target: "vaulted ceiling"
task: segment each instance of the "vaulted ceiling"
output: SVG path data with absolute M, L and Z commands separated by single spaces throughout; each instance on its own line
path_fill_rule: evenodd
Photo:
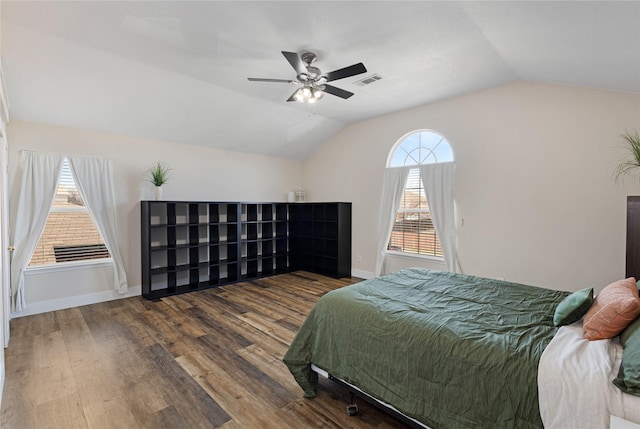
M 1 1 L 1 33 L 3 70 L 13 118 L 246 152 L 303 159 L 348 123 L 514 81 L 524 80 L 640 93 L 640 2 L 590 1 L 469 2 L 423 1 L 317 1 L 275 2 L 200 1 L 24 2 Z M 369 72 L 331 83 L 356 95 L 346 100 L 329 95 L 313 105 L 285 101 L 297 87 L 283 83 L 248 82 L 247 77 L 295 79 L 295 72 L 280 51 L 313 52 L 319 56 L 315 65 L 325 72 L 362 62 Z M 375 73 L 383 78 L 369 85 L 359 87 L 353 83 Z

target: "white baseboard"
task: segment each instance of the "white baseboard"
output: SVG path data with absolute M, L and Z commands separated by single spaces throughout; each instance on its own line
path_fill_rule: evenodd
M 362 270 L 352 269 L 351 274 L 353 277 L 357 277 L 365 279 L 370 279 L 375 277 L 375 274 L 372 272 Z
M 104 291 L 89 294 L 38 302 L 28 303 L 27 307 L 24 311 L 11 313 L 11 318 L 21 317 L 81 306 L 141 295 L 141 286 L 130 286 L 126 294 L 120 294 L 114 291 Z
M 43 313 L 92 304 L 141 295 L 141 286 L 129 286 L 127 294 L 119 294 L 114 291 L 105 291 L 45 301 L 27 303 L 27 307 L 24 311 L 11 313 L 11 318 L 21 317 Z M 352 270 L 351 276 L 367 279 L 375 277 L 373 272 L 361 270 Z
M 24 311 L 11 313 L 11 318 L 21 317 L 43 313 L 92 304 L 141 295 L 141 286 L 129 286 L 127 294 L 119 294 L 114 291 L 105 291 L 82 295 L 39 302 L 27 303 L 27 307 Z M 373 272 L 352 269 L 351 276 L 367 279 L 375 277 Z

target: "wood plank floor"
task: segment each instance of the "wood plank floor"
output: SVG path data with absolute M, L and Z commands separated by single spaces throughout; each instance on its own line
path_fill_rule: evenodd
M 11 339 L 6 354 L 6 378 L 2 402 L 0 424 L 3 429 L 84 428 L 222 428 L 226 429 L 377 428 L 407 428 L 401 422 L 362 401 L 358 402 L 360 413 L 355 417 L 346 416 L 349 392 L 332 382 L 322 378 L 317 398 L 305 399 L 281 359 L 299 327 L 318 298 L 328 291 L 359 281 L 355 279 L 332 279 L 302 271 L 166 298 L 156 302 L 135 297 L 11 320 Z

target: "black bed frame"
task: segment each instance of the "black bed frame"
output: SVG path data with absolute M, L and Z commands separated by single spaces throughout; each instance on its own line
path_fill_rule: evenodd
M 347 408 L 347 414 L 353 416 L 357 414 L 358 410 L 355 400 L 356 397 L 363 399 L 366 402 L 394 417 L 411 428 L 416 429 L 430 429 L 429 427 L 405 415 L 393 408 L 376 399 L 354 386 L 326 372 L 326 378 L 348 390 L 350 394 L 350 402 Z M 320 375 L 325 376 L 325 375 L 317 371 L 316 372 Z

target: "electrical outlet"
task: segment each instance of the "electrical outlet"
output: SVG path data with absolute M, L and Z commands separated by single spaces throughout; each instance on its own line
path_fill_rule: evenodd
M 361 255 L 357 255 L 356 259 L 357 263 L 362 263 L 362 257 Z

